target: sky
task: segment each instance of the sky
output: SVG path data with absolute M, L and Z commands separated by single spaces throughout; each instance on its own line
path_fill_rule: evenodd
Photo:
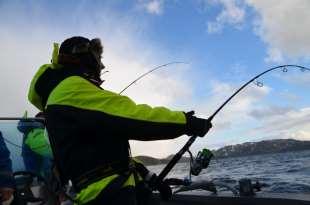
M 27 100 L 27 94 L 30 81 L 40 65 L 50 62 L 53 42 L 60 43 L 71 36 L 100 37 L 104 45 L 103 61 L 109 72 L 101 76 L 105 79 L 102 88 L 119 92 L 140 75 L 156 67 L 171 62 L 180 61 L 184 64 L 172 64 L 147 75 L 124 92 L 137 103 L 144 103 L 154 106 L 165 106 L 174 110 L 187 111 L 194 110 L 197 116 L 207 118 L 237 89 L 244 83 L 257 74 L 271 67 L 286 64 L 296 64 L 310 67 L 310 1 L 306 0 L 140 0 L 123 1 L 119 0 L 74 0 L 62 1 L 0 0 L 0 74 L 0 117 L 21 117 L 26 109 L 33 116 L 37 111 Z M 310 141 L 310 72 L 301 72 L 295 68 L 290 68 L 287 73 L 279 70 L 266 74 L 258 80 L 265 86 L 259 87 L 252 83 L 232 100 L 213 120 L 213 129 L 203 138 L 197 139 L 191 148 L 194 153 L 203 148 L 215 149 L 227 145 L 253 141 L 284 138 L 291 138 Z M 177 152 L 188 139 L 188 135 L 172 140 L 149 142 L 130 141 L 133 155 L 148 155 L 156 157 L 163 157 Z

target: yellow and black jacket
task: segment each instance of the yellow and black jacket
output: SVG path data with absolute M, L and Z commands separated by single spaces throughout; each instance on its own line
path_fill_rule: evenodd
M 39 109 L 45 112 L 47 121 L 47 128 L 49 135 L 53 140 L 52 145 L 57 148 L 54 152 L 63 180 L 73 180 L 90 171 L 116 162 L 121 165 L 126 169 L 129 163 L 129 144 L 128 140 L 132 139 L 137 140 L 155 140 L 170 139 L 178 137 L 185 133 L 186 129 L 186 119 L 183 112 L 173 111 L 163 107 L 153 107 L 143 104 L 135 104 L 130 98 L 103 89 L 95 85 L 90 81 L 86 79 L 78 69 L 60 66 L 54 63 L 41 66 L 34 77 L 31 83 L 28 95 L 29 101 Z M 78 197 L 80 201 L 88 201 L 95 197 L 110 181 L 119 175 L 115 174 L 96 182 L 81 191 Z M 130 176 L 125 184 L 134 186 L 133 176 Z

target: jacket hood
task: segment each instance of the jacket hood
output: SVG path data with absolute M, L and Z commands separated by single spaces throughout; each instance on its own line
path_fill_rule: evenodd
M 31 82 L 28 93 L 28 100 L 37 108 L 41 111 L 45 110 L 44 109 L 44 107 L 41 96 L 39 96 L 35 89 L 35 86 L 37 82 L 40 77 L 48 68 L 57 69 L 63 67 L 59 64 L 58 63 L 59 45 L 58 43 L 54 43 L 53 48 L 53 50 L 51 64 L 45 64 L 40 67 L 34 76 Z

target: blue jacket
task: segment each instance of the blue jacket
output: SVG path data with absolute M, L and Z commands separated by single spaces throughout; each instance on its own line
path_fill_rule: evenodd
M 1 131 L 0 133 L 0 187 L 14 188 L 15 186 L 15 181 L 13 176 L 12 167 L 12 162 L 10 158 L 10 153 L 5 143 Z

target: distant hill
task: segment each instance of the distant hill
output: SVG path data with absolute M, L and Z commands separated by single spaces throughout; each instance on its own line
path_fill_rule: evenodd
M 134 157 L 136 158 L 141 161 L 142 161 L 144 165 L 148 166 L 151 165 L 166 164 L 172 159 L 173 155 L 169 155 L 168 157 L 160 159 L 147 156 L 138 156 Z M 189 158 L 187 157 L 182 157 L 180 161 L 178 162 L 189 162 Z
M 248 142 L 241 144 L 226 146 L 217 150 L 213 151 L 214 155 L 218 158 L 229 157 L 235 157 L 242 156 L 255 155 L 272 153 L 276 153 L 293 151 L 310 150 L 310 141 L 301 141 L 290 139 L 277 139 L 275 140 L 269 140 L 257 142 Z
M 136 156 L 135 158 L 143 162 L 143 164 L 147 166 L 150 165 L 154 165 L 161 164 L 164 162 L 161 162 L 161 159 L 159 159 L 147 156 Z
M 244 156 L 264 154 L 273 153 L 286 152 L 293 151 L 310 150 L 310 141 L 301 141 L 290 139 L 278 139 L 274 140 L 268 140 L 257 142 L 248 142 L 241 144 L 226 146 L 217 150 L 212 151 L 216 158 L 222 158 L 233 157 Z M 137 156 L 136 158 L 142 161 L 146 165 L 167 164 L 173 156 L 172 154 L 166 158 L 159 159 L 147 156 Z M 183 157 L 179 162 L 189 162 L 189 157 Z

